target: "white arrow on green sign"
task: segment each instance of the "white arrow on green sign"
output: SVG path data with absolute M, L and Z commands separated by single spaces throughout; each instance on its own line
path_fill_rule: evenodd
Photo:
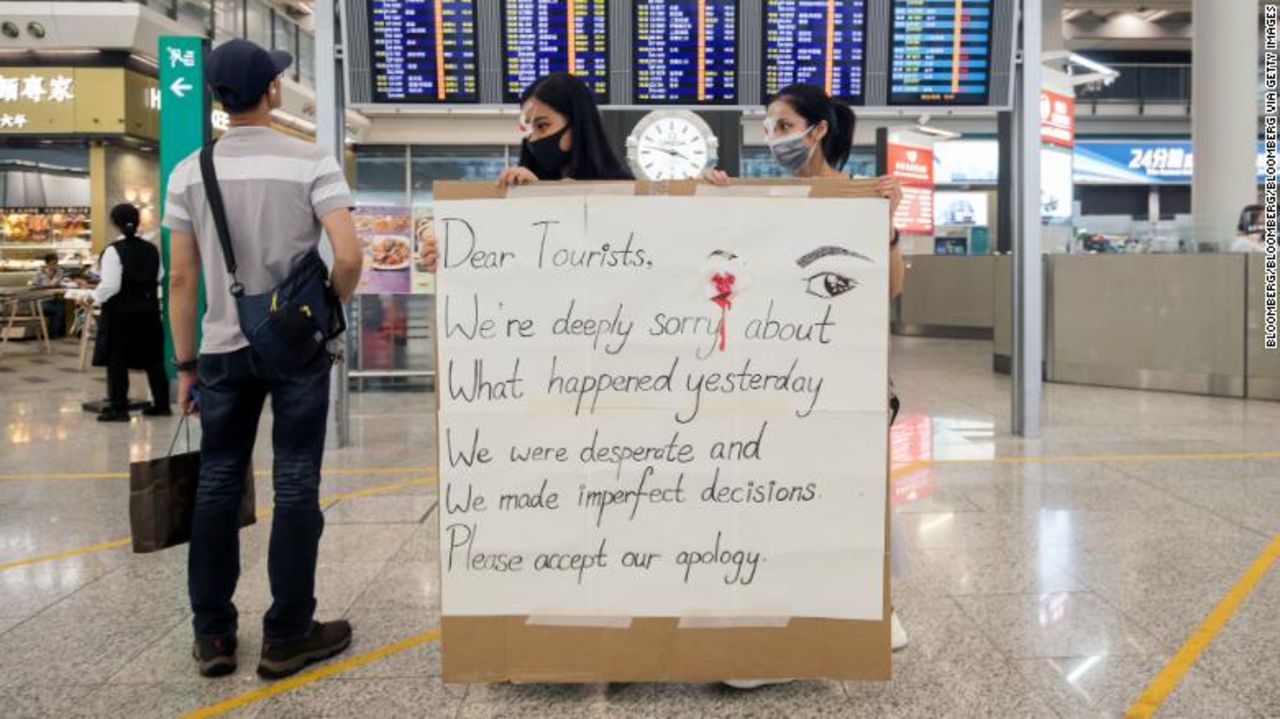
M 188 83 L 184 77 L 178 77 L 170 87 L 171 91 L 179 98 L 181 99 L 185 98 L 185 93 L 195 88 L 192 85 Z

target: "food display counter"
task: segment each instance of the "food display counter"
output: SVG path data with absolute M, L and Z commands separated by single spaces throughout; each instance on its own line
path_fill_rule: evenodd
M 43 266 L 45 254 L 56 253 L 65 267 L 82 267 L 92 264 L 91 253 L 89 207 L 52 208 L 40 207 L 36 208 L 0 208 L 0 272 L 13 272 L 32 273 Z

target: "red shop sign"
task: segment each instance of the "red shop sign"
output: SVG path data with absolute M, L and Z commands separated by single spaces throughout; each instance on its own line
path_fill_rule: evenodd
M 898 178 L 902 184 L 903 198 L 893 218 L 894 225 L 900 232 L 911 234 L 932 235 L 934 231 L 934 157 L 931 149 L 917 146 L 889 144 L 887 150 L 887 163 L 889 174 Z
M 1074 99 L 1070 96 L 1047 90 L 1041 91 L 1040 102 L 1041 132 L 1042 142 L 1069 148 L 1074 146 Z

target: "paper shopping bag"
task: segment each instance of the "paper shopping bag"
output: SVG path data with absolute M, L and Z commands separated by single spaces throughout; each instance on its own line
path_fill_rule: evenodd
M 147 461 L 132 463 L 130 467 L 130 520 L 134 553 L 149 553 L 187 542 L 191 536 L 191 527 L 200 470 L 200 453 L 190 451 L 178 454 L 172 452 L 177 439 L 177 434 L 167 456 Z M 240 509 L 239 519 L 240 527 L 250 526 L 256 522 L 253 470 L 250 465 L 245 480 L 246 484 Z M 179 426 L 179 433 L 187 422 L 185 416 Z M 188 433 L 188 448 L 191 440 Z

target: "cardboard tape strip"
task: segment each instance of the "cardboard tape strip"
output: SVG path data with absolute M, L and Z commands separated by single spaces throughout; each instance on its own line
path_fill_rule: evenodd
M 791 620 L 790 616 L 714 616 L 698 617 L 680 617 L 677 629 L 784 628 L 788 627 Z M 626 629 L 632 625 L 632 616 L 598 616 L 538 614 L 528 616 L 525 622 L 527 626 Z
M 708 617 L 684 617 L 679 620 L 677 629 L 722 629 L 745 628 L 787 628 L 792 618 L 788 616 L 726 617 Z
M 529 626 L 540 626 L 594 628 L 627 629 L 632 625 L 632 618 L 628 616 L 583 616 L 543 614 L 541 615 L 529 615 L 525 623 Z
M 633 196 L 637 193 L 635 183 L 628 182 L 588 183 L 558 182 L 540 182 L 526 185 L 516 185 L 508 188 L 506 197 L 512 199 L 554 197 L 607 196 Z
M 808 198 L 812 193 L 812 185 L 787 185 L 783 186 L 757 185 L 732 185 L 722 187 L 700 182 L 695 189 L 695 196 L 704 197 L 785 197 Z

